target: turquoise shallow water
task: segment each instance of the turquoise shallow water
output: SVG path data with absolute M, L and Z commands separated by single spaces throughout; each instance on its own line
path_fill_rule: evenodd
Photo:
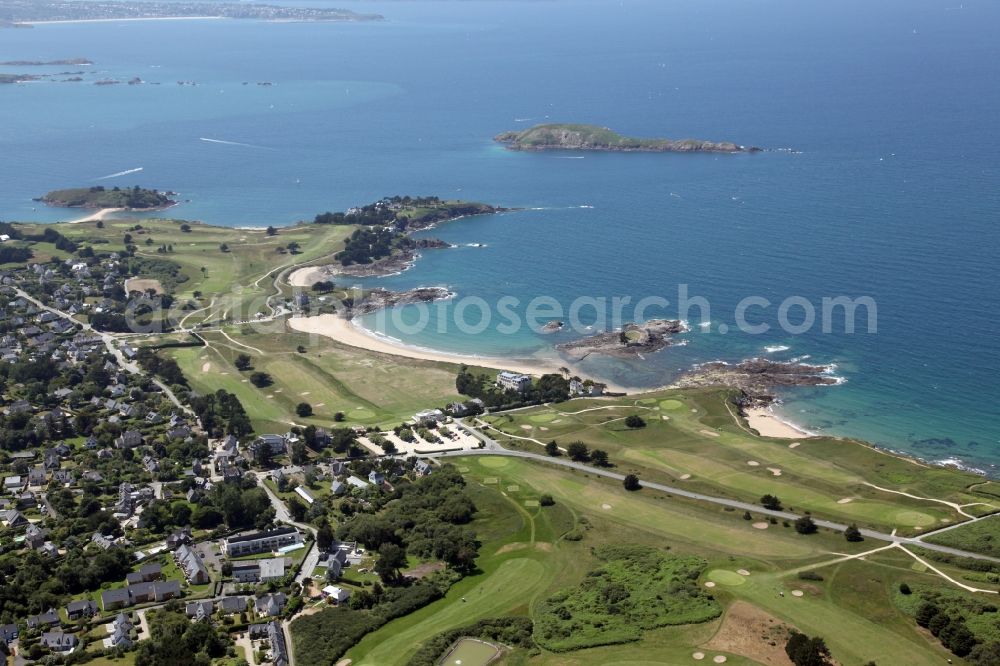
M 63 212 L 36 208 L 31 197 L 71 184 L 138 184 L 178 190 L 189 200 L 169 214 L 227 225 L 285 224 L 399 192 L 461 197 L 538 210 L 460 221 L 432 232 L 461 248 L 427 252 L 415 269 L 377 282 L 395 288 L 437 284 L 485 299 L 551 297 L 566 307 L 577 297 L 676 297 L 679 283 L 711 302 L 711 329 L 640 363 L 588 361 L 584 368 L 627 384 L 661 385 L 695 362 L 769 354 L 836 364 L 843 386 L 786 392 L 783 413 L 810 428 L 867 439 L 931 459 L 956 458 L 985 469 L 1000 461 L 996 333 L 1000 144 L 993 116 L 1000 103 L 1000 49 L 990 28 L 1000 17 L 996 3 L 890 2 L 808 7 L 790 0 L 761 6 L 728 0 L 584 2 L 356 2 L 391 19 L 381 24 L 336 25 L 212 22 L 63 25 L 0 33 L 0 60 L 86 56 L 98 62 L 90 78 L 139 76 L 162 85 L 120 86 L 39 83 L 0 87 L 0 218 L 57 221 Z M 570 155 L 510 153 L 492 144 L 491 135 L 549 119 L 598 123 L 637 135 L 723 139 L 794 151 L 735 156 L 610 154 Z M 757 295 L 776 305 L 756 318 L 775 325 L 777 302 L 795 295 L 817 305 L 823 296 L 871 296 L 878 304 L 878 333 L 822 333 L 719 334 L 742 298 Z M 384 332 L 413 344 L 466 353 L 544 355 L 569 334 L 500 333 L 496 317 L 481 334 L 440 333 L 433 311 L 429 329 L 409 336 L 390 324 Z M 98 179 L 142 167 L 125 177 Z M 454 321 L 454 303 L 441 316 Z

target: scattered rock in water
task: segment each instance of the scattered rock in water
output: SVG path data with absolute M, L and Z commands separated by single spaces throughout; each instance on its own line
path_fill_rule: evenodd
M 565 325 L 563 321 L 554 320 L 548 322 L 541 327 L 540 332 L 545 334 L 557 332 L 563 329 Z

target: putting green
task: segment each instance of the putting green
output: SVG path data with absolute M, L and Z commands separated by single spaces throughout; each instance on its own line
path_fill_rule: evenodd
M 509 460 L 504 457 L 497 456 L 493 457 L 485 457 L 479 460 L 479 462 L 482 466 L 490 468 L 502 468 L 508 466 Z
M 739 574 L 733 571 L 716 569 L 711 571 L 707 574 L 707 578 L 715 583 L 727 586 L 738 586 L 745 583 L 745 578 Z
M 927 514 L 921 512 L 909 510 L 898 511 L 894 516 L 894 521 L 898 524 L 909 526 L 919 527 L 935 523 L 935 518 Z
M 556 415 L 552 413 L 542 413 L 529 416 L 529 420 L 536 423 L 547 423 L 553 421 L 556 417 Z
M 660 405 L 661 409 L 668 410 L 675 410 L 680 409 L 684 407 L 684 403 L 678 400 L 672 399 L 661 400 Z

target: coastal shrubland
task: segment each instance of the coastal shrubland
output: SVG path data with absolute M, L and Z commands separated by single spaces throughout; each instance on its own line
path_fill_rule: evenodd
M 1000 557 L 1000 515 L 962 525 L 954 529 L 939 533 L 928 538 L 929 542 L 978 553 L 995 557 Z
M 721 614 L 721 607 L 710 594 L 699 587 L 696 581 L 707 565 L 706 560 L 696 557 L 665 553 L 649 547 L 624 545 L 606 545 L 595 549 L 594 553 L 603 566 L 588 572 L 584 583 L 577 587 L 561 591 L 542 602 L 537 610 L 534 635 L 536 642 L 549 650 L 562 651 L 641 640 L 643 632 L 663 626 L 699 623 L 713 619 Z

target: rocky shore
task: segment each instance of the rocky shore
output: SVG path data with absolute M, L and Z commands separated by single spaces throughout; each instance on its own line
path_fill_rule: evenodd
M 688 330 L 684 322 L 677 320 L 664 320 L 658 319 L 640 323 L 631 323 L 626 325 L 619 331 L 603 332 L 578 340 L 557 345 L 558 350 L 580 355 L 581 359 L 592 354 L 598 354 L 623 358 L 640 357 L 644 354 L 658 351 L 672 344 L 673 340 L 671 336 Z
M 759 358 L 746 360 L 736 364 L 728 364 L 724 362 L 715 362 L 699 365 L 678 380 L 672 387 L 683 388 L 714 386 L 722 386 L 741 389 L 745 395 L 752 396 L 757 402 L 751 406 L 757 407 L 770 405 L 774 398 L 767 393 L 775 387 L 835 385 L 840 381 L 829 373 L 833 367 L 828 366 L 786 362 L 777 362 Z
M 350 304 L 348 308 L 344 313 L 347 318 L 352 318 L 381 310 L 403 305 L 415 303 L 423 303 L 452 298 L 453 293 L 442 287 L 422 287 L 405 291 L 399 292 L 382 289 L 377 289 L 365 293 L 361 300 Z

